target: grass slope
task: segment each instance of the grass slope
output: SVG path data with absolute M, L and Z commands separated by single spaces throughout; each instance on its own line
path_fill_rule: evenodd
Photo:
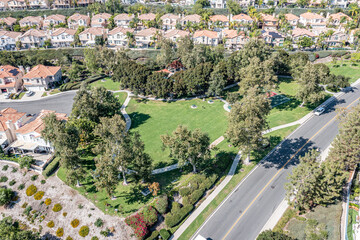
M 99 80 L 94 82 L 89 85 L 91 86 L 98 87 L 102 86 L 109 90 L 113 91 L 120 90 L 120 83 L 118 82 L 113 82 L 111 78 L 107 77 L 102 80 Z
M 343 75 L 347 77 L 350 77 L 350 83 L 352 83 L 356 81 L 356 80 L 360 78 L 360 66 L 357 62 L 354 66 L 348 61 L 345 61 L 341 67 L 341 63 L 335 63 L 337 64 L 330 63 L 326 64 L 330 69 L 331 73 L 335 74 L 336 75 Z

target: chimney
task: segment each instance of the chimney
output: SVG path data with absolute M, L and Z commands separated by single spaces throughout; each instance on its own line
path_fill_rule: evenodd
M 7 120 L 9 121 L 5 121 L 7 122 L 5 123 L 8 129 L 6 130 L 8 134 L 7 135 L 9 144 L 10 143 L 11 143 L 15 141 L 16 139 L 16 135 L 15 131 L 16 129 L 14 124 L 11 120 Z

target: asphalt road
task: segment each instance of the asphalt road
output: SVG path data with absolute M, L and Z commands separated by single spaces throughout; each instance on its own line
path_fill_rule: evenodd
M 19 111 L 34 114 L 40 113 L 39 112 L 44 109 L 47 110 L 55 110 L 56 112 L 70 114 L 72 109 L 73 99 L 76 93 L 77 92 L 71 91 L 73 92 L 66 92 L 56 95 L 37 100 L 32 101 L 16 102 L 16 99 L 12 102 L 0 102 L 0 109 L 5 109 L 3 108 L 9 107 L 13 108 Z
M 294 132 L 273 152 L 256 167 L 247 177 L 223 203 L 205 222 L 194 236 L 200 235 L 208 239 L 217 240 L 225 239 L 230 240 L 238 239 L 249 240 L 255 239 L 285 196 L 284 184 L 286 183 L 288 174 L 291 173 L 292 168 L 298 164 L 298 157 L 302 155 L 312 148 L 326 149 L 334 139 L 338 132 L 338 124 L 335 109 L 339 107 L 347 107 L 356 105 L 360 96 L 360 90 L 355 88 L 354 91 L 345 94 L 337 101 L 332 103 L 322 115 L 312 117 L 304 124 Z

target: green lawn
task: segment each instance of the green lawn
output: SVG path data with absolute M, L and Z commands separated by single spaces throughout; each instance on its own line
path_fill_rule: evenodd
M 355 210 L 351 208 L 349 210 L 348 219 L 348 223 L 347 230 L 348 240 L 352 240 L 354 239 L 353 235 L 354 233 L 353 224 L 357 223 L 356 222 L 356 217 L 358 214 L 359 213 Z
M 121 104 L 125 104 L 124 103 L 127 97 L 127 93 L 125 92 L 118 92 L 113 94 L 119 99 Z
M 141 135 L 142 139 L 145 144 L 145 151 L 150 154 L 154 162 L 155 168 L 162 167 L 176 162 L 168 158 L 169 152 L 168 150 L 162 151 L 162 143 L 160 136 L 167 133 L 172 133 L 176 128 L 180 124 L 187 126 L 191 129 L 199 128 L 203 131 L 208 133 L 211 142 L 224 134 L 227 127 L 227 113 L 223 108 L 223 103 L 219 100 L 214 100 L 213 104 L 198 99 L 189 101 L 180 101 L 168 103 L 160 101 L 145 101 L 137 102 L 136 100 L 132 99 L 128 105 L 127 110 L 132 120 L 132 124 L 131 131 L 138 131 Z M 190 108 L 193 104 L 197 105 L 196 109 Z
M 244 177 L 251 171 L 258 161 L 259 161 L 274 147 L 283 139 L 298 127 L 298 125 L 278 130 L 273 132 L 266 135 L 266 136 L 271 138 L 274 141 L 271 141 L 271 147 L 269 148 L 261 154 L 257 154 L 257 159 L 247 166 L 243 166 L 239 163 L 236 173 L 230 181 L 225 187 L 215 198 L 201 213 L 191 224 L 184 232 L 180 237 L 179 240 L 188 240 L 203 223 L 225 198 L 229 194 L 233 191 L 233 190 Z M 234 147 L 231 151 L 235 153 L 238 151 Z M 228 145 L 225 141 L 220 144 Z M 243 172 L 239 171 L 243 167 Z M 173 233 L 176 229 L 172 229 Z
M 278 87 L 275 91 L 282 94 L 292 97 L 294 97 L 295 96 L 297 91 L 299 87 L 299 84 L 292 80 L 293 79 L 287 78 L 279 78 L 280 82 L 281 81 Z
M 102 86 L 109 90 L 116 91 L 116 90 L 120 90 L 120 83 L 118 82 L 113 82 L 111 78 L 107 77 L 102 80 L 99 80 L 94 82 L 89 85 L 91 86 L 98 87 Z
M 330 68 L 331 73 L 335 74 L 336 75 L 343 75 L 350 78 L 350 83 L 352 83 L 356 81 L 356 80 L 360 78 L 360 64 L 356 62 L 354 67 L 350 61 L 345 61 L 341 67 L 341 62 L 336 63 L 336 65 L 332 64 L 334 63 L 329 63 L 325 64 Z
M 62 92 L 58 89 L 53 89 L 55 90 L 50 91 L 50 95 L 52 95 Z

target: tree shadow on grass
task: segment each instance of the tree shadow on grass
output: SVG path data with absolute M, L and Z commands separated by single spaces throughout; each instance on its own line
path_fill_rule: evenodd
M 131 128 L 134 129 L 138 127 L 142 124 L 146 122 L 150 117 L 150 115 L 142 113 L 136 112 L 132 112 L 134 113 L 129 114 L 132 123 L 131 124 Z
M 123 197 L 127 200 L 124 201 L 128 204 L 132 204 L 138 202 L 145 203 L 149 201 L 153 196 L 150 194 L 149 194 L 146 196 L 142 195 L 141 191 L 143 190 L 143 187 L 139 185 L 135 185 L 137 186 L 132 187 L 129 192 L 123 193 L 122 193 L 118 196 Z
M 300 101 L 296 99 L 289 96 L 283 95 L 289 98 L 290 100 L 282 104 L 278 105 L 272 109 L 277 109 L 281 111 L 284 110 L 286 111 L 291 110 L 289 111 L 296 109 L 301 103 Z

